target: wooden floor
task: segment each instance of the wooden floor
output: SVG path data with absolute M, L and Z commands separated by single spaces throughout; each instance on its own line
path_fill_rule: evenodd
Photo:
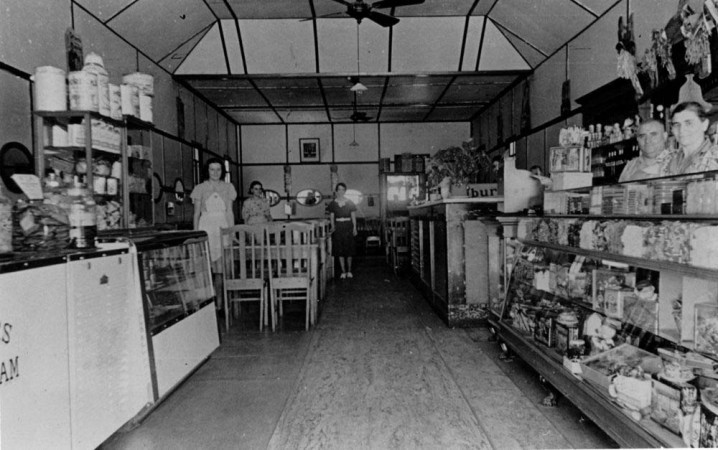
M 538 376 L 520 360 L 509 362 L 499 360 L 499 350 L 486 329 L 449 329 L 439 320 L 419 293 L 404 279 L 396 277 L 380 260 L 360 260 L 352 279 L 333 281 L 317 326 L 309 332 L 303 331 L 304 311 L 297 306 L 288 312 L 279 332 L 257 331 L 258 310 L 249 305 L 242 317 L 223 337 L 223 344 L 204 365 L 134 430 L 118 433 L 102 446 L 108 449 L 249 449 L 324 448 L 328 449 L 463 448 L 615 448 L 615 444 L 565 400 L 554 409 L 540 405 L 546 392 L 538 381 Z

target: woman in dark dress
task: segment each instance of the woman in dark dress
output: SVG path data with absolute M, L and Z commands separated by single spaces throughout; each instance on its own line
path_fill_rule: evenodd
M 332 230 L 332 252 L 334 256 L 338 256 L 341 270 L 340 278 L 352 278 L 353 276 L 351 272 L 352 258 L 356 253 L 355 238 L 357 234 L 356 219 L 356 206 L 352 201 L 345 197 L 345 194 L 347 189 L 345 183 L 338 183 L 335 189 L 335 198 L 328 206 Z

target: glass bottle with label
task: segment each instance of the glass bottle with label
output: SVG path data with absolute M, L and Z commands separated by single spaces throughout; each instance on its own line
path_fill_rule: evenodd
M 75 248 L 94 248 L 97 231 L 97 221 L 95 208 L 96 204 L 89 190 L 82 184 L 76 181 L 73 187 L 68 189 L 68 194 L 71 200 L 68 216 L 70 224 L 70 232 L 71 246 Z

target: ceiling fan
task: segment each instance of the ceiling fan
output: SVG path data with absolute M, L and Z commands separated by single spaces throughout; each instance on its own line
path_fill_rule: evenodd
M 399 19 L 391 15 L 382 13 L 374 10 L 377 9 L 392 8 L 411 5 L 422 4 L 426 0 L 381 0 L 370 4 L 360 0 L 353 2 L 349 2 L 345 0 L 332 0 L 347 7 L 345 14 L 356 19 L 359 24 L 364 19 L 368 19 L 373 21 L 383 27 L 390 27 L 398 23 Z M 335 14 L 330 14 L 322 17 L 332 16 Z

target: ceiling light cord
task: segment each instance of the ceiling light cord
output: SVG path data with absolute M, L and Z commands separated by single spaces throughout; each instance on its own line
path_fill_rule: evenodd
M 360 74 L 360 39 L 359 24 L 358 21 L 356 25 L 357 43 L 357 78 Z

